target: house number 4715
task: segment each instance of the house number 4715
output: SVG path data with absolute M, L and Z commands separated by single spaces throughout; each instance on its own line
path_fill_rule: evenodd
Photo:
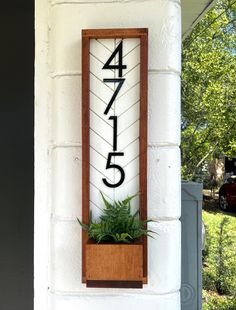
M 123 41 L 121 41 L 107 61 L 104 65 L 102 69 L 109 69 L 118 70 L 118 78 L 107 78 L 103 79 L 103 83 L 115 83 L 117 86 L 104 112 L 105 115 L 108 115 L 113 104 L 125 81 L 125 78 L 123 78 L 123 69 L 127 69 L 127 65 L 123 65 Z M 124 152 L 117 151 L 117 137 L 118 119 L 116 115 L 112 115 L 107 118 L 113 122 L 113 151 L 108 153 L 107 161 L 106 165 L 106 169 L 113 169 L 111 168 L 117 169 L 120 173 L 120 178 L 118 182 L 112 184 L 108 182 L 106 178 L 102 179 L 105 185 L 111 188 L 119 187 L 123 183 L 125 179 L 125 173 L 123 168 L 119 165 L 112 162 L 112 159 L 116 157 L 124 156 Z M 115 62 L 116 57 L 118 57 L 118 63 Z M 114 64 L 111 64 L 114 59 Z

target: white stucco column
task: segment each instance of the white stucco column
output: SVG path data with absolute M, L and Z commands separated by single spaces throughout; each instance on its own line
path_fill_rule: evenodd
M 181 45 L 181 8 L 178 0 L 55 0 L 36 0 L 36 32 L 35 153 L 35 310 L 73 310 L 81 309 L 96 310 L 121 309 L 180 310 L 181 237 L 179 216 L 181 207 L 180 156 L 179 146 L 180 142 L 180 95 Z M 149 28 L 149 95 L 148 108 L 148 216 L 157 222 L 150 225 L 150 229 L 157 231 L 159 235 L 154 239 L 149 239 L 148 260 L 148 284 L 142 289 L 88 289 L 81 282 L 81 229 L 76 220 L 76 216 L 81 217 L 81 148 L 81 28 Z

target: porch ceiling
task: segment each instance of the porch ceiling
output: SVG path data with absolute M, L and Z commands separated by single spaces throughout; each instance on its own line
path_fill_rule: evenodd
M 216 2 L 218 0 L 181 0 L 182 12 L 182 35 L 183 39 L 189 34 L 194 27 L 201 19 L 207 10 L 211 8 Z

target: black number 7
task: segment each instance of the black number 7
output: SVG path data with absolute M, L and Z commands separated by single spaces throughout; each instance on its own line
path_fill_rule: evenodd
M 119 83 L 116 89 L 113 94 L 111 99 L 106 108 L 104 112 L 105 115 L 107 115 L 110 109 L 118 94 L 125 80 L 124 78 L 117 79 L 115 78 L 113 79 L 103 79 L 103 82 L 106 83 Z

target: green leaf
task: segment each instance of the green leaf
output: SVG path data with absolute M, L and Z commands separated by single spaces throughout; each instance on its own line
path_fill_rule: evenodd
M 78 221 L 83 229 L 88 231 L 89 238 L 94 239 L 97 243 L 106 242 L 125 243 L 129 243 L 133 241 L 133 240 L 142 236 L 148 236 L 149 233 L 154 233 L 147 229 L 146 228 L 146 223 L 152 220 L 141 220 L 137 217 L 138 211 L 131 215 L 131 209 L 130 204 L 133 198 L 137 196 L 137 194 L 133 195 L 122 201 L 113 201 L 113 203 L 108 202 L 102 193 L 101 194 L 102 198 L 105 208 L 102 209 L 102 213 L 99 218 L 98 222 L 92 220 L 92 214 L 90 214 L 90 220 L 89 225 L 84 225 L 78 218 Z
M 88 231 L 89 227 L 87 224 L 82 223 L 78 217 L 77 216 L 77 221 L 78 221 L 83 230 Z
M 122 205 L 123 204 L 127 205 L 132 199 L 139 195 L 139 192 L 131 196 L 126 198 L 126 199 L 122 201 Z
M 103 201 L 106 207 L 109 208 L 113 206 L 106 200 L 106 199 L 101 191 L 100 191 Z

